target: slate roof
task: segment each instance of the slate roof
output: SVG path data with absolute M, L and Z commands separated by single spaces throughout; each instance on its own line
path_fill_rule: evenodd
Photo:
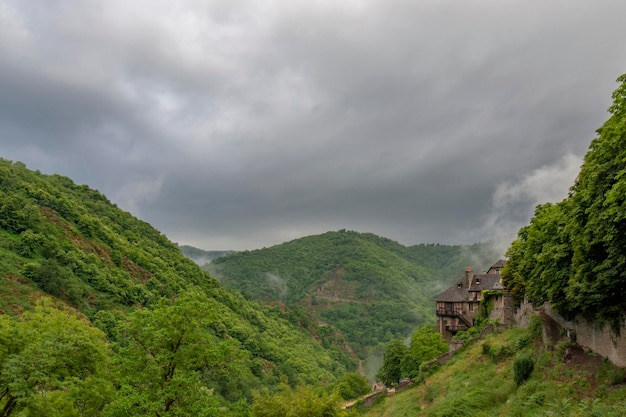
M 483 274 L 479 275 L 474 275 L 471 288 L 468 290 L 471 292 L 477 292 L 485 290 L 494 290 L 496 286 L 500 281 L 501 276 L 498 274 Z
M 435 301 L 454 302 L 460 302 L 468 300 L 468 295 L 467 286 L 463 284 L 465 280 L 464 278 L 459 281 L 451 286 L 438 296 L 436 297 Z
M 502 259 L 500 259 L 493 265 L 492 265 L 490 269 L 493 268 L 504 268 L 506 264 L 506 261 Z
M 448 302 L 461 302 L 469 300 L 469 294 L 475 292 L 486 290 L 503 290 L 504 288 L 501 282 L 501 274 L 477 274 L 473 276 L 472 281 L 471 289 L 467 289 L 467 278 L 464 276 L 435 298 L 435 301 Z M 491 266 L 490 270 L 494 268 L 501 268 L 505 266 L 506 261 L 500 260 Z

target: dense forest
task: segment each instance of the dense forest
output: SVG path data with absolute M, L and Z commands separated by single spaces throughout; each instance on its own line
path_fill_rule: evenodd
M 181 252 L 187 257 L 194 261 L 197 265 L 203 266 L 209 263 L 214 259 L 225 255 L 234 252 L 232 251 L 210 251 L 204 250 L 188 245 L 179 245 Z
M 218 278 L 225 287 L 236 289 L 249 299 L 302 306 L 320 320 L 339 329 L 360 357 L 365 357 L 371 348 L 399 337 L 408 338 L 417 327 L 435 323 L 434 296 L 462 274 L 469 264 L 480 271 L 502 256 L 489 244 L 478 244 L 463 246 L 453 246 L 434 244 L 423 244 L 406 247 L 395 241 L 369 233 L 341 230 L 302 238 L 267 248 L 234 253 L 215 259 L 207 266 L 212 275 Z
M 103 194 L 58 175 L 46 175 L 27 169 L 23 163 L 0 160 L 0 347 L 0 415 L 41 416 L 184 416 L 241 416 L 262 415 L 260 404 L 280 403 L 282 396 L 298 391 L 305 400 L 336 411 L 340 399 L 363 391 L 364 379 L 354 373 L 356 360 L 345 350 L 342 336 L 330 326 L 321 327 L 302 309 L 253 302 L 223 288 L 218 281 L 185 257 L 176 245 L 146 223 L 115 207 Z M 316 390 L 304 388 L 315 384 Z
M 598 135 L 591 143 L 580 172 L 567 198 L 559 203 L 538 206 L 530 224 L 522 229 L 508 251 L 509 262 L 502 278 L 519 300 L 525 296 L 531 301 L 538 304 L 548 300 L 565 318 L 580 316 L 592 321 L 609 321 L 616 330 L 623 321 L 626 308 L 626 227 L 626 74 L 617 79 L 620 85 L 613 94 L 613 103 L 609 109 L 610 117 L 597 131 Z

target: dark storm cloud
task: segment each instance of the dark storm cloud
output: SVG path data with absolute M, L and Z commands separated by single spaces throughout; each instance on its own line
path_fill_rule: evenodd
M 622 24 L 626 3 L 619 1 L 387 1 L 135 1 L 131 2 L 53 1 L 38 3 L 14 0 L 0 4 L 0 154 L 46 172 L 58 172 L 102 191 L 121 206 L 148 221 L 176 241 L 209 249 L 237 249 L 267 246 L 300 236 L 340 228 L 370 231 L 410 244 L 420 242 L 463 243 L 503 236 L 505 240 L 528 219 L 535 204 L 564 197 L 575 176 L 583 153 L 605 117 L 615 78 L 626 70 L 626 60 L 621 53 L 626 27 Z

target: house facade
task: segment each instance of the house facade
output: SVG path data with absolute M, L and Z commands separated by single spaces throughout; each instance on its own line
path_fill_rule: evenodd
M 466 330 L 473 327 L 478 316 L 481 302 L 484 297 L 488 297 L 483 304 L 484 313 L 489 320 L 493 320 L 505 325 L 510 325 L 513 321 L 514 308 L 513 301 L 507 290 L 502 283 L 500 274 L 507 261 L 500 259 L 483 274 L 474 274 L 472 268 L 468 267 L 463 277 L 458 280 L 436 298 L 437 329 L 443 335 L 446 340 L 450 340 L 458 331 Z

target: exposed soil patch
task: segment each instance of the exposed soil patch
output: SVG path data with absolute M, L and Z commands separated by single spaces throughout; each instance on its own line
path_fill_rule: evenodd
M 152 278 L 152 274 L 131 260 L 126 257 L 122 257 L 122 264 L 123 268 L 127 270 L 133 278 L 145 284 L 148 280 Z
M 304 305 L 310 312 L 315 313 L 328 309 L 335 308 L 338 304 L 348 302 L 363 302 L 356 300 L 355 292 L 358 285 L 356 282 L 348 282 L 343 279 L 345 268 L 341 266 L 329 272 L 320 279 L 321 282 L 314 291 L 311 292 L 309 296 L 304 297 L 300 304 Z
M 563 361 L 569 365 L 578 369 L 589 372 L 592 375 L 596 375 L 599 368 L 602 364 L 604 360 L 601 356 L 595 354 L 587 353 L 584 348 L 579 345 L 574 344 L 566 349 Z
M 570 368 L 585 372 L 589 375 L 589 380 L 594 390 L 598 385 L 598 371 L 605 360 L 600 356 L 592 353 L 588 353 L 582 346 L 575 344 L 571 344 L 564 349 L 563 354 L 562 361 Z M 545 313 L 541 312 L 540 316 L 543 322 L 543 334 L 544 344 L 554 346 L 563 341 L 563 330 L 557 322 Z

